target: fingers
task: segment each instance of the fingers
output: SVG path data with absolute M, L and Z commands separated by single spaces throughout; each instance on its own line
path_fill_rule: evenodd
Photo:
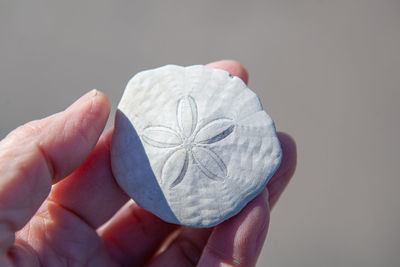
M 198 266 L 219 266 L 225 264 L 233 266 L 254 266 L 260 253 L 262 247 L 268 230 L 269 220 L 269 205 L 267 199 L 267 190 L 265 190 L 254 199 L 237 215 L 217 226 L 210 236 L 199 262 Z
M 254 266 L 263 244 L 268 229 L 269 221 L 269 208 L 266 194 L 266 189 L 254 199 L 237 215 L 220 224 L 213 228 L 205 229 L 195 229 L 185 228 L 166 250 L 151 261 L 150 266 L 163 266 L 167 262 L 174 266 L 221 266 L 225 264 L 231 266 Z
M 227 71 L 233 76 L 236 76 L 240 78 L 247 84 L 249 75 L 246 69 L 240 62 L 233 60 L 220 60 L 222 61 L 213 62 L 209 64 L 207 64 L 208 67 L 220 69 Z
M 129 201 L 104 227 L 98 231 L 112 257 L 119 263 L 124 266 L 128 265 L 133 266 L 142 266 L 150 259 L 170 233 L 177 229 L 177 225 L 167 223 L 163 221 L 149 212 L 139 207 L 133 201 Z
M 209 236 L 213 230 L 213 228 L 209 228 L 197 229 L 185 227 L 173 241 L 166 250 L 161 253 L 150 262 L 149 266 L 164 266 L 167 261 L 170 266 L 197 266 L 204 247 L 206 244 Z
M 145 211 L 134 205 L 129 207 L 124 207 L 122 211 L 117 214 L 102 230 L 101 234 L 107 244 L 110 248 L 112 254 L 123 263 L 126 262 L 137 262 L 141 255 L 144 262 L 150 258 L 155 252 L 167 235 L 177 228 L 176 227 L 162 221 L 152 214 Z M 237 76 L 244 80 L 248 79 L 247 72 L 241 64 L 235 61 L 222 61 L 212 63 L 208 65 L 214 68 L 219 68 L 230 72 L 233 76 Z M 141 240 L 140 248 L 137 247 L 137 240 Z M 102 191 L 95 194 L 103 194 L 106 192 Z M 103 206 L 101 200 L 98 205 Z M 80 205 L 87 205 L 81 202 Z M 139 248 L 140 252 L 136 253 Z M 77 197 L 79 198 L 79 193 Z
M 271 179 L 267 185 L 268 190 L 269 194 L 269 203 L 272 209 L 273 205 L 274 206 L 293 175 L 296 167 L 297 159 L 297 155 L 296 144 L 292 137 L 285 133 L 279 132 L 278 135 L 281 144 L 282 152 L 283 157 L 280 166 Z
M 65 111 L 41 120 L 31 122 L 17 129 L 8 135 L 0 144 L 0 222 L 7 226 L 1 228 L 0 234 L 12 233 L 22 228 L 36 211 L 47 196 L 53 183 L 65 177 L 81 164 L 88 155 L 96 143 L 106 123 L 109 112 L 109 104 L 105 95 L 97 91 L 91 91 L 73 104 Z
M 121 190 L 113 176 L 110 164 L 110 142 L 113 130 L 109 130 L 101 137 L 98 143 L 86 161 L 70 176 L 54 186 L 50 195 L 49 199 L 57 203 L 77 215 L 93 228 L 97 228 L 113 216 L 118 209 L 119 209 L 128 201 L 129 197 Z

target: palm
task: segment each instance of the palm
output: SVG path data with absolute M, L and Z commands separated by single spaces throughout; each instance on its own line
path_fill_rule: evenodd
M 251 266 L 255 264 L 268 228 L 269 214 L 269 206 L 274 204 L 292 175 L 295 165 L 295 149 L 293 141 L 286 135 L 280 134 L 284 157 L 280 168 L 268 185 L 269 199 L 265 202 L 267 189 L 247 205 L 238 215 L 211 229 L 196 229 L 184 228 L 164 222 L 139 207 L 124 194 L 115 182 L 110 169 L 109 146 L 112 130 L 108 132 L 98 139 L 107 119 L 109 110 L 108 101 L 102 93 L 88 94 L 64 112 L 52 116 L 43 120 L 30 123 L 16 130 L 0 143 L 0 223 L 0 244 L 3 252 L 0 261 L 0 266 L 118 266 L 122 265 L 137 266 L 148 264 L 152 266 L 192 266 L 196 264 L 203 266 L 214 266 L 222 262 L 233 265 Z M 209 65 L 225 69 L 247 81 L 247 77 L 244 69 L 236 63 L 229 60 Z M 167 238 L 175 233 L 175 239 Z M 56 184 L 50 189 L 52 183 Z

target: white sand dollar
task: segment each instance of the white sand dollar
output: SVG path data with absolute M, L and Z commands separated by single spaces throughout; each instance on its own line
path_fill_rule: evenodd
M 230 76 L 226 71 L 209 68 L 201 65 L 186 67 L 168 65 L 157 69 L 140 72 L 129 81 L 118 107 L 111 147 L 112 170 L 121 188 L 141 206 L 166 221 L 193 227 L 211 227 L 238 213 L 243 207 L 261 191 L 280 164 L 282 153 L 272 120 L 263 109 L 257 96 L 239 78 Z

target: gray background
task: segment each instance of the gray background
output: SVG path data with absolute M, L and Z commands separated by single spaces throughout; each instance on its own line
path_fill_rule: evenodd
M 400 1 L 195 1 L 24 1 L 0 0 L 0 137 L 27 121 L 45 116 L 61 110 L 91 88 L 98 88 L 108 95 L 114 109 L 129 78 L 138 71 L 170 63 L 192 65 L 227 58 L 239 59 L 250 71 L 250 87 L 260 95 L 264 106 L 275 120 L 278 130 L 289 132 L 298 142 L 298 167 L 295 177 L 273 212 L 268 240 L 260 257 L 259 266 L 400 266 L 400 219 L 399 174 L 400 128 L 398 115 L 400 104 Z

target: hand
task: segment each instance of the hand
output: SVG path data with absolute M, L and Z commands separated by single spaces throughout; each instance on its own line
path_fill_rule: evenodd
M 270 208 L 274 205 L 294 172 L 296 161 L 296 149 L 293 140 L 286 134 L 279 134 L 283 152 L 282 164 L 269 183 L 266 189 L 246 206 L 239 214 L 211 229 L 192 229 L 166 223 L 139 207 L 124 194 L 115 182 L 110 169 L 109 146 L 112 133 L 112 129 L 100 137 L 109 115 L 110 107 L 105 95 L 97 91 L 92 91 L 85 95 L 64 111 L 41 120 L 31 122 L 15 130 L 0 142 L 0 266 L 111 266 L 128 265 L 139 266 L 147 263 L 152 266 L 217 266 L 224 264 L 235 266 L 254 266 L 264 242 L 268 228 Z M 225 69 L 247 82 L 247 72 L 239 63 L 232 61 L 222 61 L 209 64 L 210 67 Z M 163 243 L 163 251 L 155 255 Z M 171 233 L 175 233 L 175 239 L 170 238 Z M 166 244 L 167 236 L 171 241 Z

